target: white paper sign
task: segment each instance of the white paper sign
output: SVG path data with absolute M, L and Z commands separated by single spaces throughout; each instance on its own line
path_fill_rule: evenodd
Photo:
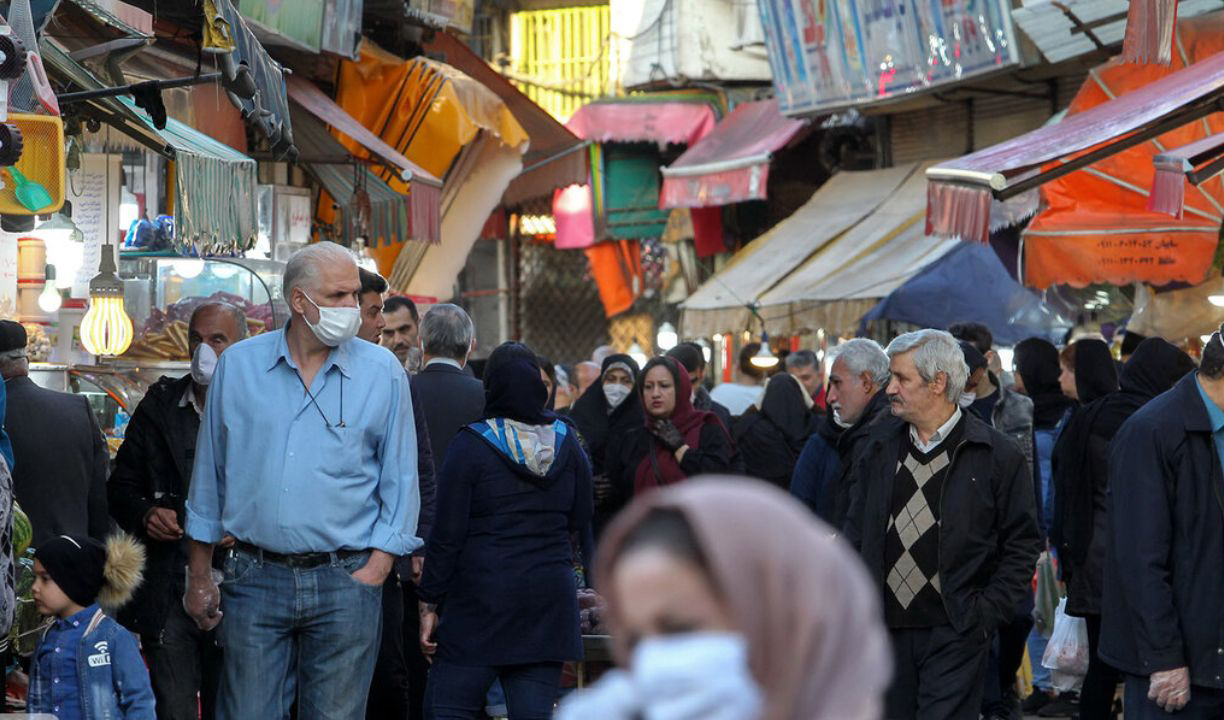
M 82 155 L 81 169 L 69 173 L 67 198 L 72 204 L 72 219 L 84 236 L 84 252 L 79 271 L 73 281 L 71 295 L 75 298 L 88 298 L 88 285 L 99 269 L 102 247 L 105 240 L 114 243 L 116 264 L 118 260 L 117 226 L 121 176 L 121 156 L 113 154 L 87 153 Z
M 18 234 L 5 232 L 0 232 L 0 317 L 17 318 L 17 303 L 18 299 L 17 288 L 18 262 Z

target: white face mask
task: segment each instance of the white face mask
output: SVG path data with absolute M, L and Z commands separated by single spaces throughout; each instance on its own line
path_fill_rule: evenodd
M 748 642 L 742 635 L 727 633 L 690 633 L 670 636 L 656 636 L 642 640 L 634 651 L 631 667 L 632 679 L 642 701 L 642 715 L 647 720 L 754 720 L 760 717 L 763 707 L 762 693 L 748 666 Z
M 630 669 L 609 671 L 593 687 L 570 694 L 562 702 L 556 716 L 557 720 L 706 720 L 759 720 L 763 711 L 762 693 L 747 665 L 747 641 L 741 635 L 720 633 L 692 633 L 680 635 L 652 637 L 642 641 L 635 650 Z
M 960 394 L 959 405 L 962 409 L 970 407 L 973 403 L 977 401 L 977 397 L 976 394 L 969 392 L 964 392 Z
M 201 343 L 192 355 L 190 372 L 194 382 L 201 386 L 209 386 L 218 361 L 218 357 L 212 347 L 207 343 Z
M 629 395 L 631 391 L 630 387 L 617 383 L 607 383 L 602 386 L 608 404 L 612 410 L 620 406 Z
M 839 427 L 843 429 L 847 429 L 853 426 L 854 423 L 846 421 L 841 417 L 840 408 L 835 405 L 832 409 L 834 423 Z
M 337 347 L 354 338 L 360 328 L 361 322 L 360 308 L 356 307 L 320 307 L 307 295 L 303 293 L 307 300 L 319 310 L 320 318 L 317 324 L 306 323 L 321 343 L 330 347 Z

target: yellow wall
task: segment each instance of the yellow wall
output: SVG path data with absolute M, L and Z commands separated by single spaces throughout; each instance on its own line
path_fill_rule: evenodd
M 616 94 L 616 79 L 610 75 L 610 33 L 609 6 L 596 6 L 515 12 L 510 17 L 510 76 L 525 94 L 559 120 L 564 123 L 580 107 L 595 98 Z

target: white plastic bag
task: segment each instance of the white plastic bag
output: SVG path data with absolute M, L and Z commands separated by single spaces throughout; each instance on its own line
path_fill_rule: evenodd
M 1041 661 L 1043 666 L 1051 671 L 1052 683 L 1055 689 L 1061 692 L 1078 691 L 1088 670 L 1089 654 L 1086 623 L 1082 618 L 1066 615 L 1066 599 L 1062 598 L 1057 607 L 1053 632 Z

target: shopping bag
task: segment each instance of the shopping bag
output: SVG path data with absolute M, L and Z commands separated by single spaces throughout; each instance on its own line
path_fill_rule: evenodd
M 1089 653 L 1086 623 L 1082 618 L 1066 615 L 1066 598 L 1059 601 L 1055 616 L 1054 629 L 1042 659 L 1042 665 L 1051 671 L 1052 684 L 1055 689 L 1061 692 L 1077 691 L 1082 683 L 1088 669 Z

